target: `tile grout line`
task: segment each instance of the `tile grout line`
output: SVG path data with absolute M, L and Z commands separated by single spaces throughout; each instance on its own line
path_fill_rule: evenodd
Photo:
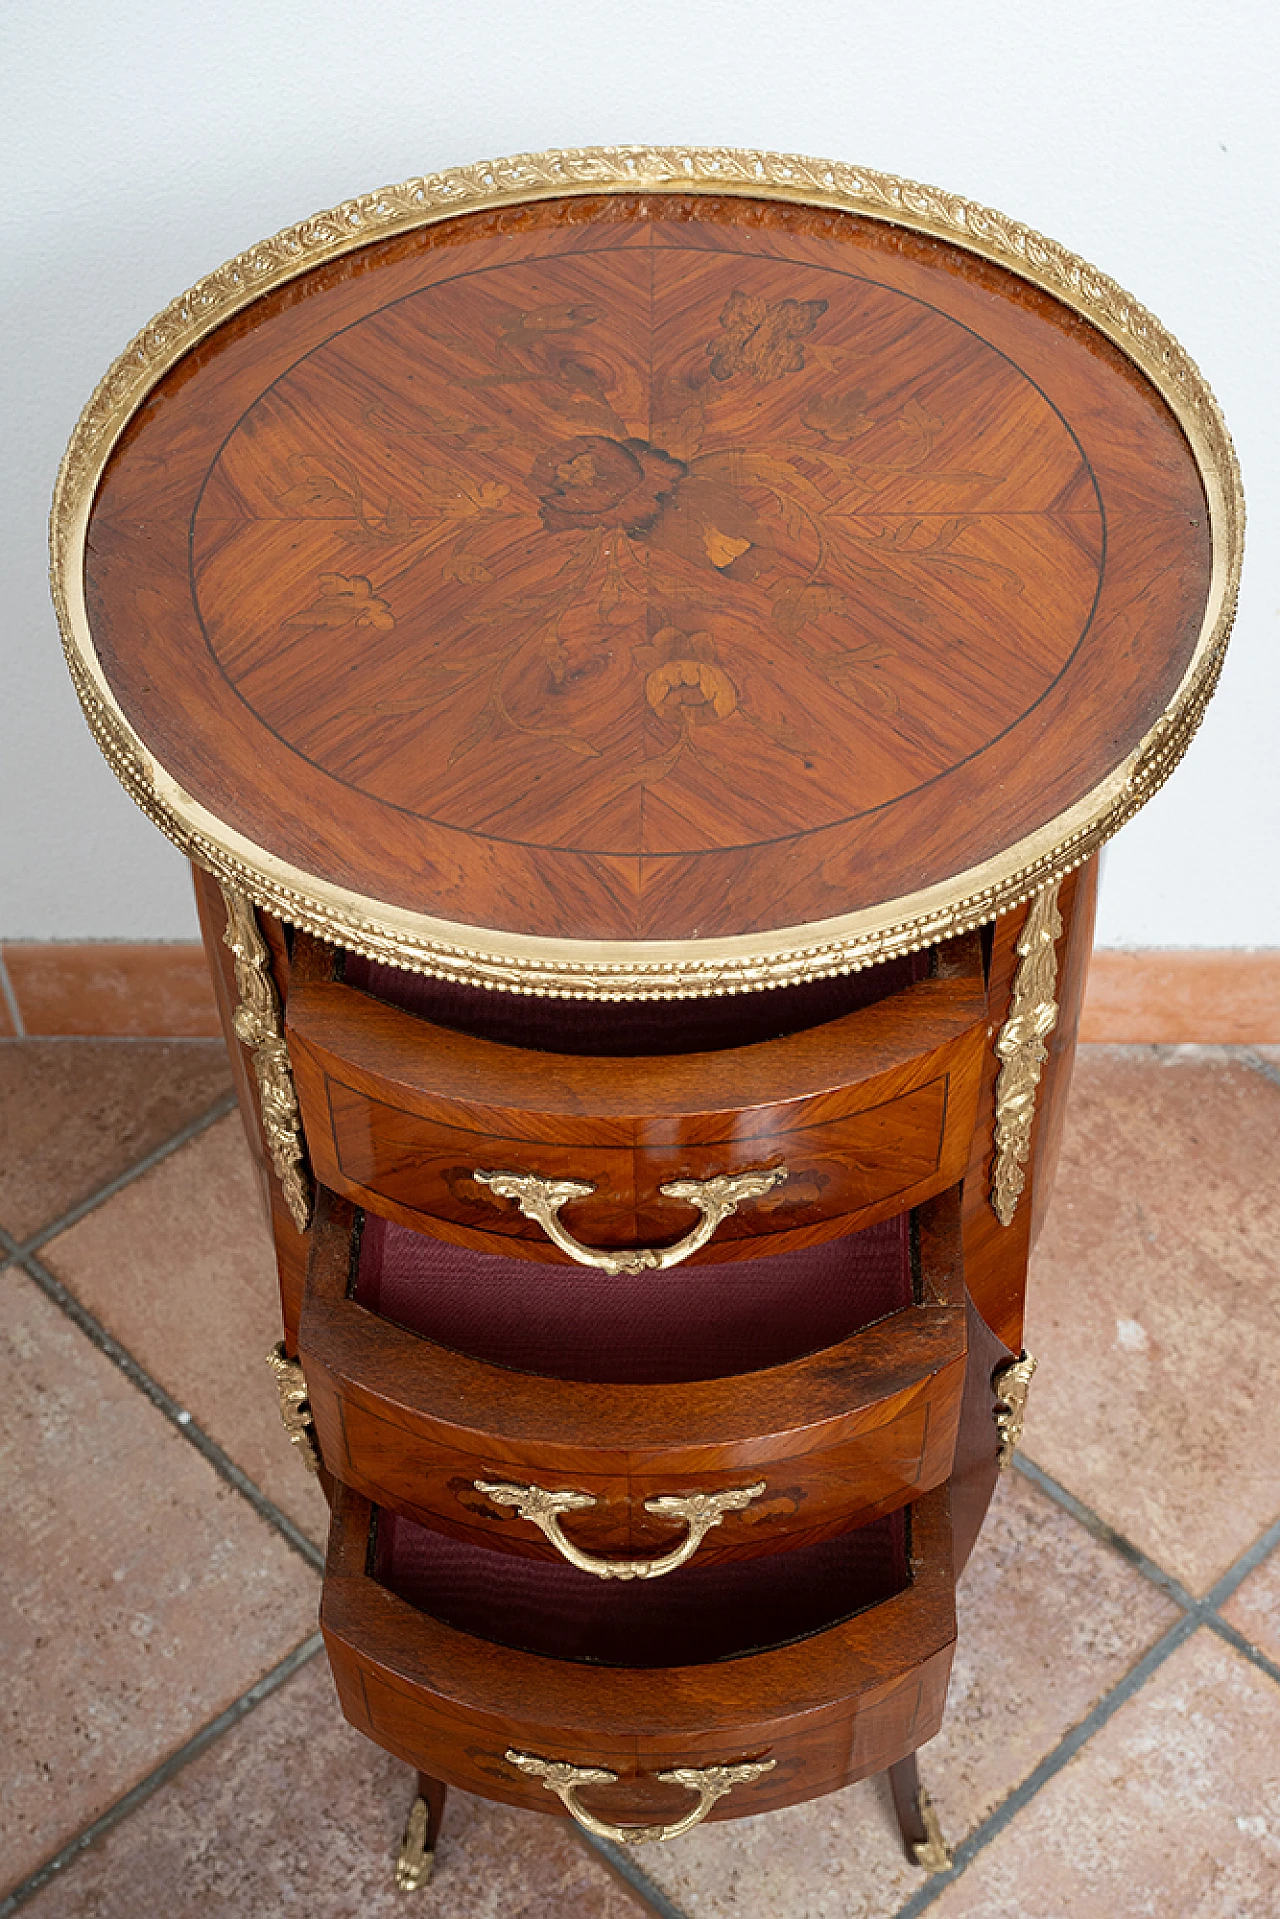
M 1280 1543 L 1280 1518 L 1274 1521 L 1230 1567 L 1209 1590 L 1203 1603 L 1215 1609 L 1232 1596 L 1244 1579 L 1263 1562 Z
M 49 1222 L 16 1246 L 21 1255 L 33 1252 L 74 1225 L 211 1127 L 236 1108 L 235 1091 L 228 1090 L 213 1105 L 111 1180 Z
M 139 1808 L 143 1803 L 290 1679 L 320 1651 L 323 1642 L 319 1632 L 313 1633 L 203 1727 L 18 1885 L 0 1901 L 0 1919 L 5 1919 L 75 1860 L 81 1852 Z
M 1203 1626 L 1280 1684 L 1280 1668 L 1216 1610 L 1280 1542 L 1280 1520 L 1274 1521 L 1232 1565 L 1203 1598 L 1196 1599 L 1186 1587 L 1032 1460 L 1020 1453 L 1014 1456 L 1014 1468 L 1102 1543 L 1123 1558 L 1182 1609 L 1182 1615 L 1007 1796 L 984 1821 L 955 1846 L 951 1870 L 936 1875 L 898 1908 L 892 1919 L 914 1919 L 934 1904 L 975 1858 L 1072 1759 L 1128 1700 L 1137 1694 L 1164 1662 Z
M 1276 1682 L 1280 1684 L 1280 1667 L 1233 1625 L 1215 1612 L 1206 1610 L 1203 1615 L 1203 1623 L 1242 1656 Z
M 287 1543 L 317 1571 L 323 1569 L 324 1553 L 254 1482 L 128 1351 L 33 1254 L 25 1254 L 17 1264 L 46 1295 L 175 1428 Z
M 322 1569 L 325 1555 L 278 1509 L 107 1330 L 34 1255 L 37 1249 L 74 1225 L 235 1108 L 235 1093 L 229 1091 L 212 1107 L 114 1179 L 19 1243 L 0 1226 L 1 1270 L 11 1262 L 34 1282 L 216 1468 L 317 1570 Z M 258 1702 L 248 1693 L 231 1708 L 42 1867 L 0 1904 L 0 1919 L 33 1894 L 82 1849 L 142 1803 L 161 1784 Z M 661 1919 L 689 1919 L 622 1849 L 583 1831 L 580 1838 Z M 321 1644 L 316 1634 L 295 1657 L 273 1684 L 279 1684 Z
M 584 1828 L 575 1828 L 575 1836 L 584 1846 L 599 1857 L 611 1873 L 619 1879 L 645 1903 L 658 1919 L 689 1919 L 689 1915 L 670 1898 L 637 1864 L 630 1849 L 587 1832 Z
M 955 1847 L 953 1869 L 926 1882 L 898 1908 L 892 1919 L 913 1919 L 934 1904 L 947 1886 L 1087 1743 L 1197 1629 L 1205 1626 L 1279 1684 L 1280 1667 L 1219 1614 L 1216 1608 L 1280 1542 L 1280 1519 L 1270 1525 L 1200 1600 L 1185 1586 L 1034 1461 L 1020 1453 L 1014 1456 L 1014 1466 L 1032 1484 L 1181 1608 L 1182 1614 L 1141 1658 L 977 1828 Z M 581 1837 L 664 1919 L 690 1919 L 638 1866 L 623 1848 L 584 1833 Z
M 86 1307 L 35 1256 L 35 1249 L 66 1230 L 219 1121 L 236 1106 L 235 1092 L 229 1091 L 214 1104 L 120 1174 L 21 1243 L 0 1226 L 0 1249 L 8 1249 L 0 1270 L 9 1265 L 31 1279 L 45 1294 L 207 1461 L 314 1570 L 323 1569 L 324 1553 L 279 1509 Z M 0 1902 L 0 1919 L 13 1912 L 104 1833 L 123 1820 L 318 1653 L 324 1641 L 316 1631 L 273 1668 Z
M 1089 1742 L 1128 1700 L 1137 1694 L 1173 1653 L 1202 1627 L 1214 1633 L 1279 1684 L 1280 1668 L 1217 1613 L 1206 1599 L 1193 1603 L 1129 1672 L 1117 1683 L 973 1832 L 955 1846 L 952 1869 L 939 1875 L 907 1900 L 894 1914 L 892 1919 L 915 1919 L 939 1898 L 950 1882 L 959 1878 L 968 1865 Z
M 1242 1054 L 1243 1063 L 1251 1070 L 1276 1085 L 1280 1087 L 1280 1068 L 1263 1057 L 1252 1048 L 1245 1048 Z
M 1280 1519 L 1275 1520 L 1247 1547 L 1202 1597 L 1197 1598 L 1185 1586 L 1036 1463 L 1018 1453 L 1013 1462 L 1018 1471 L 1101 1542 L 1111 1548 L 1188 1613 L 1194 1613 L 1275 1677 L 1279 1669 L 1219 1614 L 1219 1608 L 1280 1544 Z
M 13 1045 L 69 1046 L 91 1044 L 130 1047 L 163 1045 L 173 1047 L 199 1045 L 208 1048 L 219 1042 L 225 1046 L 221 1030 L 204 1033 L 134 1033 L 128 1034 L 91 1032 L 41 1033 L 24 1032 L 20 1040 L 18 1035 L 0 1035 L 0 1049 Z
M 14 1038 L 20 1040 L 27 1038 L 21 1011 L 2 947 L 0 947 L 0 995 L 9 1013 L 14 1029 Z
M 1192 1611 L 1201 1605 L 1185 1586 L 1056 1479 L 1023 1453 L 1017 1452 L 1013 1459 L 1014 1469 L 1086 1529 L 1092 1536 L 1118 1554 L 1185 1611 Z
M 1278 1682 L 1280 1670 L 1214 1609 L 1280 1541 L 1280 1520 L 1266 1530 L 1201 1601 L 1025 1454 L 1015 1456 L 1015 1467 L 1037 1488 L 1184 1609 L 1184 1615 L 972 1834 L 956 1847 L 956 1868 L 916 1892 L 898 1911 L 894 1919 L 914 1919 L 1020 1811 L 1188 1636 L 1203 1623 Z M 266 1497 L 148 1374 L 37 1260 L 27 1254 L 18 1263 L 127 1376 L 298 1551 L 319 1569 L 324 1556 Z M 583 1833 L 583 1840 L 663 1919 L 689 1919 L 622 1849 Z M 103 1198 L 127 1181 L 128 1176 L 104 1190 Z M 99 1822 L 77 1846 L 96 1836 Z M 143 1171 L 157 1156 L 150 1156 L 134 1172 Z M 14 1907 L 0 1903 L 0 1919 Z M 15 1244 L 1 1227 L 0 1240 Z
M 939 1875 L 908 1898 L 893 1919 L 911 1919 L 928 1908 L 971 1862 L 1199 1626 L 1204 1625 L 1279 1683 L 1280 1669 L 1215 1610 L 1280 1541 L 1280 1520 L 1259 1537 L 1202 1600 L 1196 1600 L 1181 1583 L 1033 1461 L 1019 1454 L 1013 1464 L 1028 1480 L 1183 1609 L 1183 1615 L 969 1836 L 956 1846 L 954 1870 Z M 25 1271 L 242 1496 L 318 1570 L 324 1556 L 111 1335 L 32 1254 L 208 1128 L 236 1106 L 231 1092 L 124 1173 L 20 1244 L 0 1227 L 0 1249 L 10 1248 L 0 1267 L 12 1262 Z M 317 1633 L 243 1696 L 0 1903 L 0 1919 L 4 1919 L 95 1838 L 123 1818 L 316 1653 L 322 1641 Z M 661 1918 L 689 1919 L 621 1847 L 582 1832 L 581 1840 Z M 1280 1070 L 1243 1048 L 1245 1064 L 1280 1086 Z
M 12 1249 L 0 1270 L 8 1263 L 26 1274 L 79 1329 L 179 1431 L 238 1493 L 317 1571 L 323 1568 L 324 1554 L 191 1417 L 40 1260 L 34 1257 L 36 1249 L 72 1226 L 219 1121 L 237 1106 L 234 1091 L 227 1091 L 214 1104 L 120 1174 L 20 1244 L 0 1226 L 0 1243 Z
M 914 1919 L 933 1905 L 975 1859 L 1102 1728 L 1205 1621 L 1196 1610 L 1178 1618 L 1121 1679 L 1116 1683 L 976 1828 L 954 1847 L 952 1869 L 935 1875 L 896 1910 L 892 1919 Z

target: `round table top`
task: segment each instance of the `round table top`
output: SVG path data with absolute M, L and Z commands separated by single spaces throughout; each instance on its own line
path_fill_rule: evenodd
M 557 156 L 411 185 L 268 243 L 170 309 L 115 367 L 77 429 L 54 508 L 55 572 L 72 666 L 96 732 L 134 794 L 194 858 L 284 917 L 378 958 L 506 987 L 614 996 L 738 990 L 861 965 L 994 915 L 1079 862 L 1162 781 L 1197 723 L 1225 645 L 1238 559 L 1240 506 L 1229 442 L 1204 383 L 1150 317 L 1059 249 L 964 204 L 845 169 L 803 183 L 768 177 L 616 156 Z

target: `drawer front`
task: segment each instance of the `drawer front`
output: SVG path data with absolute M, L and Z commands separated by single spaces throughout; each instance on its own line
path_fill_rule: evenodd
M 615 1778 L 582 1789 L 581 1802 L 594 1817 L 617 1824 L 673 1822 L 690 1812 L 691 1792 L 656 1777 L 675 1768 L 753 1765 L 767 1767 L 714 1805 L 711 1818 L 733 1818 L 796 1803 L 882 1770 L 934 1735 L 941 1723 L 955 1634 L 946 1492 L 941 1488 L 913 1509 L 913 1584 L 895 1597 L 799 1642 L 705 1665 L 634 1669 L 573 1663 L 474 1638 L 403 1603 L 365 1574 L 370 1507 L 347 1491 L 338 1498 L 321 1619 L 343 1709 L 351 1723 L 408 1763 L 462 1788 L 532 1810 L 564 1811 L 539 1777 L 512 1763 L 511 1752 L 611 1772 Z
M 957 1114 L 950 1074 L 946 1073 L 823 1125 L 784 1127 L 753 1120 L 717 1140 L 680 1147 L 614 1147 L 481 1136 L 375 1103 L 332 1081 L 327 1088 L 333 1131 L 319 1152 L 309 1134 L 320 1178 L 355 1197 L 366 1197 L 398 1220 L 484 1250 L 564 1260 L 511 1200 L 496 1196 L 474 1174 L 491 1168 L 590 1183 L 594 1193 L 563 1208 L 564 1222 L 577 1239 L 594 1249 L 665 1244 L 687 1232 L 697 1219 L 691 1207 L 658 1192 L 668 1182 L 785 1165 L 787 1180 L 724 1220 L 711 1246 L 694 1256 L 707 1263 L 856 1230 L 958 1180 L 972 1131 L 972 1111 Z
M 921 1301 L 801 1359 L 733 1376 L 644 1385 L 590 1383 L 515 1372 L 457 1352 L 371 1313 L 347 1295 L 355 1215 L 347 1202 L 321 1194 L 300 1330 L 300 1348 L 317 1435 L 328 1471 L 367 1496 L 435 1528 L 506 1551 L 541 1558 L 587 1554 L 603 1579 L 618 1558 L 696 1554 L 698 1563 L 753 1555 L 835 1533 L 899 1506 L 946 1479 L 951 1470 L 965 1376 L 967 1342 L 957 1194 L 931 1201 L 917 1216 Z M 541 1495 L 569 1495 L 552 1525 L 530 1515 Z M 714 1518 L 699 1532 L 698 1501 L 718 1500 Z
M 509 1551 L 551 1559 L 558 1550 L 512 1498 L 487 1495 L 483 1486 L 529 1487 L 548 1492 L 569 1491 L 594 1501 L 588 1509 L 568 1510 L 557 1528 L 581 1553 L 603 1560 L 672 1554 L 685 1543 L 689 1523 L 665 1501 L 757 1488 L 748 1504 L 725 1510 L 696 1548 L 699 1562 L 752 1555 L 828 1535 L 904 1504 L 947 1478 L 954 1452 L 965 1362 L 962 1356 L 949 1359 L 904 1390 L 858 1408 L 844 1420 L 827 1419 L 822 1434 L 776 1433 L 700 1451 L 720 1454 L 725 1463 L 708 1470 L 691 1469 L 686 1460 L 694 1448 L 674 1441 L 632 1452 L 620 1448 L 612 1471 L 593 1470 L 579 1457 L 566 1467 L 553 1457 L 570 1449 L 531 1440 L 476 1445 L 474 1450 L 443 1442 L 427 1423 L 372 1410 L 350 1386 L 343 1390 L 308 1361 L 310 1400 L 326 1466 L 347 1484 L 428 1524 Z M 491 1390 L 503 1391 L 503 1380 L 495 1373 Z
M 777 1185 L 743 1199 L 692 1257 L 705 1264 L 811 1244 L 883 1219 L 960 1180 L 969 1155 L 985 1034 L 985 996 L 973 981 L 939 978 L 896 996 L 917 1008 L 913 1018 L 871 1007 L 822 1029 L 723 1054 L 625 1061 L 535 1055 L 435 1029 L 332 982 L 305 984 L 290 1001 L 291 1049 L 312 1164 L 323 1184 L 404 1224 L 480 1250 L 566 1263 L 574 1256 L 553 1244 L 545 1224 L 478 1176 L 495 1172 L 578 1184 L 589 1190 L 562 1203 L 557 1218 L 588 1251 L 670 1247 L 699 1223 L 695 1204 L 659 1190 L 666 1185 L 786 1168 Z
M 707 1815 L 714 1820 L 749 1816 L 800 1803 L 883 1771 L 934 1736 L 942 1724 L 952 1649 L 937 1651 L 916 1670 L 806 1718 L 804 1726 L 745 1713 L 740 1728 L 711 1738 L 696 1731 L 696 1700 L 690 1699 L 690 1731 L 674 1737 L 611 1737 L 596 1731 L 566 1738 L 542 1727 L 468 1711 L 363 1659 L 327 1633 L 326 1642 L 344 1716 L 361 1732 L 414 1767 L 470 1792 L 535 1812 L 563 1813 L 561 1801 L 506 1757 L 510 1750 L 614 1773 L 614 1783 L 584 1786 L 579 1800 L 596 1819 L 616 1824 L 668 1824 L 689 1813 L 690 1791 L 661 1781 L 658 1774 L 683 1767 L 735 1766 L 764 1760 L 770 1769 L 728 1793 Z

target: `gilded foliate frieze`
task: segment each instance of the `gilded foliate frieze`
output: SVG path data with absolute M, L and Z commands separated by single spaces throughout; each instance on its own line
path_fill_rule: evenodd
M 1009 1011 L 994 1044 L 1000 1063 L 995 1090 L 995 1150 L 990 1184 L 991 1204 L 1002 1226 L 1011 1224 L 1024 1187 L 1035 1116 L 1036 1093 L 1048 1051 L 1048 1040 L 1058 1019 L 1056 943 L 1064 928 L 1058 908 L 1058 883 L 1037 894 L 1015 945 L 1018 956 Z
M 223 885 L 226 920 L 223 941 L 233 955 L 238 996 L 233 1022 L 237 1037 L 251 1053 L 257 1083 L 263 1135 L 291 1215 L 300 1233 L 308 1226 L 312 1205 L 312 1189 L 301 1119 L 286 1042 L 279 998 L 270 969 L 270 955 L 250 899 Z

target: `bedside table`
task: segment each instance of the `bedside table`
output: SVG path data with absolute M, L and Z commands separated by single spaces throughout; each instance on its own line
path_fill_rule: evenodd
M 425 1884 L 448 1782 L 635 1844 L 798 1801 L 888 1769 L 909 1856 L 937 1870 L 948 1860 L 914 1758 L 941 1723 L 955 1634 L 954 1588 L 1018 1435 L 1033 1362 L 1021 1349 L 1027 1257 L 1050 1193 L 1092 932 L 1099 847 L 1166 779 L 1194 731 L 1221 667 L 1238 578 L 1243 514 L 1233 453 L 1212 395 L 1160 324 L 1094 269 L 996 213 L 887 176 L 785 156 L 643 149 L 534 156 L 440 175 L 349 203 L 243 255 L 163 313 L 113 366 L 76 429 L 54 499 L 52 576 L 70 665 L 89 723 L 125 787 L 193 861 L 202 926 L 277 1250 L 285 1340 L 274 1359 L 286 1424 L 333 1506 L 322 1621 L 344 1712 L 420 1774 L 398 1881 Z

